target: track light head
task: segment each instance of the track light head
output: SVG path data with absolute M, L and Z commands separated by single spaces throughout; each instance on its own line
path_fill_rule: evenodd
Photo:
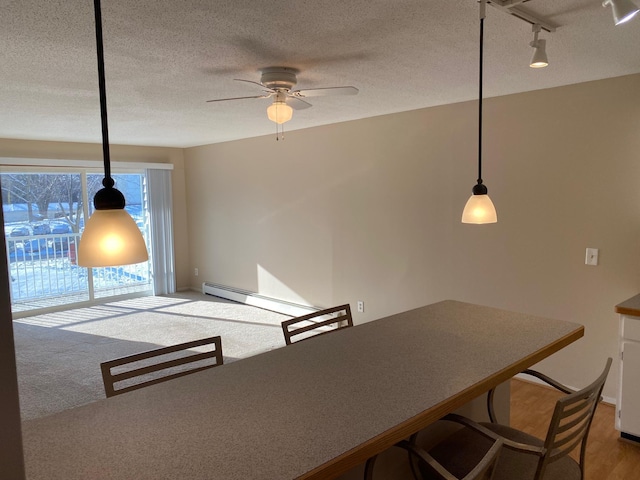
M 613 17 L 615 25 L 619 25 L 628 21 L 634 17 L 640 10 L 634 3 L 629 0 L 604 0 L 602 4 L 604 8 L 611 4 Z
M 541 68 L 545 67 L 549 64 L 546 53 L 546 39 L 539 39 L 538 36 L 541 30 L 541 26 L 539 24 L 535 24 L 531 27 L 534 34 L 534 38 L 532 42 L 530 42 L 530 46 L 535 49 L 530 63 L 530 68 Z
M 530 64 L 530 68 L 542 68 L 548 66 L 549 64 L 546 53 L 546 40 L 540 39 L 535 42 L 531 42 L 530 45 L 534 48 L 534 52 Z

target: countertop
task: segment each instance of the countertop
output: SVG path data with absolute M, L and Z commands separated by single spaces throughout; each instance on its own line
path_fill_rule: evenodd
M 640 294 L 636 295 L 615 306 L 616 313 L 627 315 L 636 316 L 640 317 Z
M 296 478 L 314 480 L 334 478 L 431 423 L 581 337 L 584 329 L 581 325 L 452 301 L 445 301 L 356 326 L 197 373 L 23 423 L 26 468 L 28 480 L 170 480 L 181 478 L 192 480 L 287 480 Z

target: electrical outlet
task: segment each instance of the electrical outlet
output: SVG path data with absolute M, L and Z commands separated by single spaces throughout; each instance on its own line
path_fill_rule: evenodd
M 199 271 L 198 268 L 195 268 L 194 271 L 194 275 L 197 276 L 199 275 Z
M 357 311 L 360 312 L 364 312 L 364 302 L 362 301 L 358 301 L 357 304 Z

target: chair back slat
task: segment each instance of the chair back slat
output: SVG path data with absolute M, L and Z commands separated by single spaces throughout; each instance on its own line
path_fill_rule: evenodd
M 563 435 L 556 435 L 556 436 L 552 445 L 551 455 L 552 457 L 570 452 L 580 443 L 591 420 L 591 411 L 585 411 L 583 416 L 581 414 L 581 419 L 578 423 L 570 422 L 573 424 L 573 428 L 566 430 Z
M 218 352 L 214 350 L 211 351 L 192 355 L 184 357 L 166 361 L 151 365 L 112 375 L 114 383 L 155 372 L 183 365 L 208 359 L 209 358 L 215 358 L 217 363 Z M 191 369 L 190 371 L 186 373 L 191 373 Z
M 134 390 L 160 383 L 176 378 L 208 369 L 219 365 L 217 364 L 213 365 L 209 365 L 176 373 L 170 375 L 166 375 L 159 378 L 154 379 L 128 386 L 116 389 L 112 395 L 106 395 L 111 396 L 125 393 Z
M 110 397 L 200 371 L 224 364 L 220 336 L 216 336 L 156 349 L 104 362 L 100 364 L 106 397 Z M 156 363 L 146 364 L 163 356 L 170 356 L 178 353 L 182 354 L 182 356 Z M 212 349 L 205 352 L 192 352 L 188 350 L 205 346 Z M 124 386 L 120 385 L 116 389 L 116 384 L 137 378 L 139 381 L 135 383 L 129 382 Z M 171 371 L 187 365 L 192 367 L 171 373 Z M 150 375 L 154 377 L 150 379 L 139 378 Z M 146 365 L 136 365 L 144 362 Z
M 575 430 L 575 427 L 581 424 L 586 419 L 590 416 L 592 407 L 598 402 L 588 403 L 583 402 L 579 409 L 573 409 L 573 414 L 566 411 L 564 416 L 565 422 L 561 422 L 558 426 L 557 431 L 558 436 L 567 432 Z
M 568 404 L 564 406 L 563 413 L 563 418 L 565 419 L 573 416 L 588 409 L 592 404 L 598 400 L 596 392 L 592 392 L 592 394 L 584 398 L 579 398 L 575 400 L 574 404 Z
M 281 323 L 286 345 L 290 344 L 347 327 L 353 327 L 353 322 L 349 303 L 339 306 L 325 309 L 309 314 L 284 321 Z M 300 336 L 308 333 L 312 335 Z M 326 328 L 334 325 L 329 329 Z

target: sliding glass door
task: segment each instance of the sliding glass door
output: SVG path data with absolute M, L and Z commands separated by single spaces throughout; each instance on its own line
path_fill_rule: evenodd
M 77 245 L 84 227 L 85 220 L 93 211 L 92 197 L 101 186 L 103 175 L 78 169 L 65 171 L 49 169 L 17 168 L 3 167 L 0 178 L 9 269 L 12 306 L 14 313 L 47 308 L 133 293 L 153 293 L 151 262 L 127 266 L 86 269 L 78 266 L 76 260 Z M 114 173 L 113 178 L 127 200 L 127 209 L 138 225 L 148 245 L 150 246 L 148 204 L 146 193 L 146 177 L 144 172 Z

